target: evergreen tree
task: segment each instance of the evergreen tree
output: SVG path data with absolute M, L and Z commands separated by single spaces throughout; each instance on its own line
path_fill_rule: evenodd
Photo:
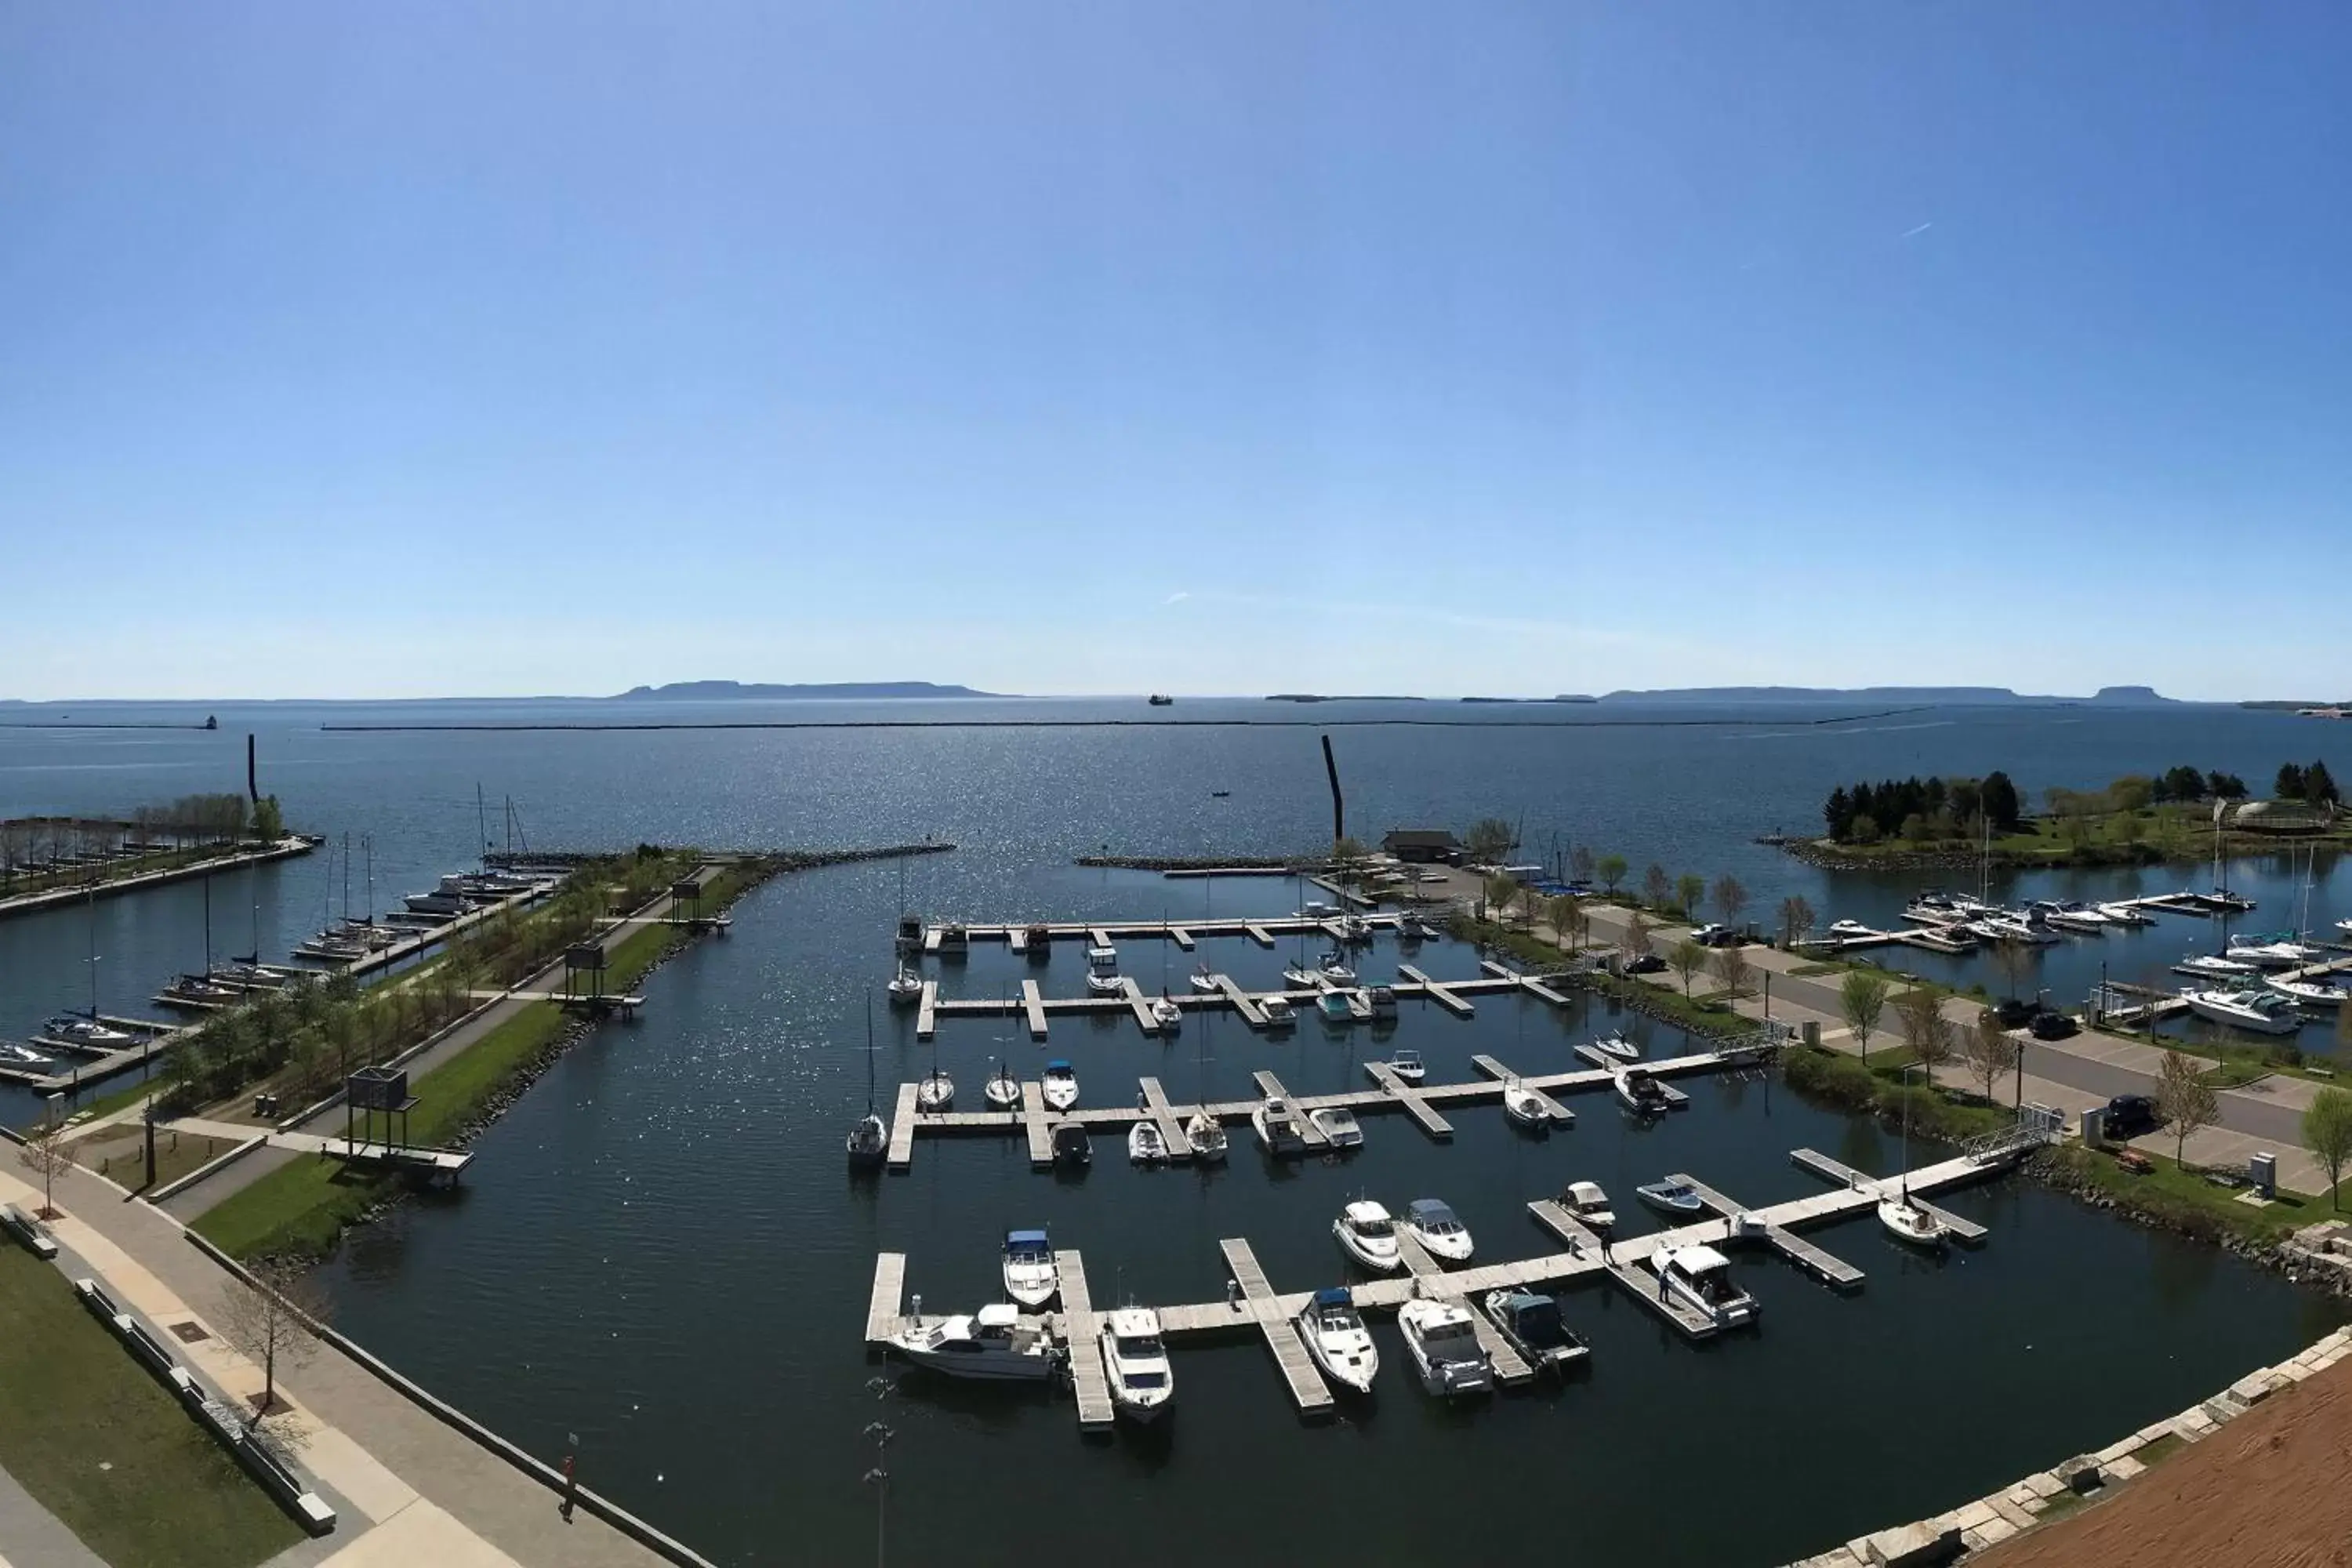
M 2314 760 L 2303 773 L 2304 798 L 2314 805 L 2335 804 L 2340 800 L 2338 790 L 2324 761 Z
M 1825 824 L 1830 838 L 1843 842 L 1847 834 L 1855 810 L 1845 786 L 1840 785 L 1832 790 L 1824 807 Z
M 1996 832 L 2013 832 L 2021 826 L 2021 803 L 2017 789 L 2005 772 L 1994 771 L 1982 781 L 1981 791 L 1982 808 Z
M 2281 800 L 2300 800 L 2305 798 L 2305 774 L 2301 766 L 2291 762 L 2280 764 L 2274 782 L 2273 796 Z

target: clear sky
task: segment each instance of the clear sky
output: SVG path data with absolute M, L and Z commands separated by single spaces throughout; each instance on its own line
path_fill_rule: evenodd
M 1386 690 L 1516 693 L 1721 683 L 1989 683 L 2061 692 L 2135 681 L 2196 697 L 2338 695 L 2352 686 L 2345 595 L 2352 521 L 2352 8 L 2316 3 L 1838 0 L 1495 4 L 1056 3 L 58 4 L 0 3 L 0 696 L 352 696 L 603 691 L 662 680 L 931 679 L 1025 692 Z

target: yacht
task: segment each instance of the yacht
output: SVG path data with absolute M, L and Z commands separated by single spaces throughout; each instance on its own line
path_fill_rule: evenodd
M 1056 1167 L 1085 1167 L 1091 1162 L 1091 1142 L 1085 1125 L 1074 1121 L 1061 1121 L 1052 1127 L 1050 1142 L 1052 1161 Z
M 970 935 L 968 928 L 961 922 L 951 922 L 942 926 L 938 951 L 943 958 L 963 959 L 969 957 Z
M 1043 1308 L 1059 1290 L 1058 1264 L 1046 1232 L 1041 1229 L 1018 1229 L 1008 1231 L 1003 1244 L 1002 1271 L 1005 1293 L 1015 1302 L 1028 1308 Z
M 919 1111 L 934 1114 L 941 1113 L 952 1109 L 955 1090 L 951 1077 L 934 1066 L 918 1086 L 917 1107 Z
M 2146 927 L 2154 925 L 2154 920 L 2137 906 L 2126 902 L 2112 901 L 2096 904 L 2095 908 L 2111 924 L 2128 927 Z
M 2110 922 L 2105 916 L 2095 909 L 2081 903 L 2053 900 L 2037 900 L 2028 904 L 2027 916 L 2058 928 L 2095 934 L 2103 933 Z
M 0 1066 L 37 1070 L 49 1069 L 57 1065 L 53 1058 L 25 1044 L 7 1040 L 0 1040 Z
M 1645 1117 L 1661 1114 L 1669 1109 L 1671 1103 L 1663 1088 L 1647 1069 L 1632 1066 L 1613 1075 L 1613 1091 L 1622 1106 L 1635 1115 Z
M 1515 1077 L 1505 1080 L 1502 1089 L 1502 1102 L 1507 1119 L 1516 1125 L 1533 1131 L 1548 1131 L 1552 1123 L 1552 1114 L 1545 1098 Z
M 1369 1394 L 1379 1365 L 1378 1351 L 1352 1303 L 1350 1291 L 1345 1288 L 1320 1289 L 1295 1322 L 1317 1366 L 1334 1383 L 1357 1394 Z
M 1559 1373 L 1588 1358 L 1590 1346 L 1563 1323 L 1557 1297 L 1521 1289 L 1491 1290 L 1483 1298 L 1486 1315 L 1499 1333 L 1534 1371 Z
M 2215 955 L 2191 954 L 2172 967 L 2176 973 L 2224 979 L 2235 979 L 2252 975 L 2258 973 L 2252 963 Z
M 1340 1107 L 1323 1107 L 1308 1112 L 1308 1120 L 1316 1129 L 1323 1133 L 1331 1149 L 1349 1149 L 1362 1146 L 1364 1137 L 1360 1125 L 1351 1111 Z
M 887 985 L 888 1001 L 894 1005 L 910 1005 L 919 1001 L 925 983 L 919 973 L 902 961 Z
M 1341 1025 L 1351 1023 L 1354 1018 L 1353 1009 L 1346 994 L 1337 990 L 1327 990 L 1318 995 L 1316 1004 L 1319 1015 L 1326 1022 Z
M 130 1033 L 107 1026 L 89 1017 L 69 1013 L 58 1015 L 45 1022 L 38 1033 L 49 1039 L 106 1050 L 111 1050 L 130 1044 L 133 1038 Z
M 1490 1361 L 1480 1342 L 1467 1309 L 1456 1302 L 1417 1300 L 1408 1300 L 1399 1308 L 1398 1321 L 1412 1359 L 1428 1393 L 1444 1398 L 1489 1393 L 1495 1383 Z
M 1000 1303 L 982 1307 L 976 1314 L 953 1316 L 926 1326 L 919 1320 L 885 1342 L 916 1364 L 955 1377 L 999 1381 L 1044 1381 L 1055 1375 L 1057 1365 L 1051 1341 L 1042 1330 L 1024 1325 L 1014 1306 Z
M 1336 949 L 1322 955 L 1318 970 L 1323 978 L 1337 985 L 1352 985 L 1358 978 L 1355 971 L 1348 965 L 1342 953 Z
M 1290 1028 L 1296 1022 L 1295 1011 L 1287 997 L 1274 993 L 1260 999 L 1258 1005 L 1266 1027 L 1277 1030 Z
M 1126 983 L 1117 971 L 1118 954 L 1115 947 L 1088 947 L 1087 954 L 1088 968 L 1087 983 L 1090 991 L 1103 994 L 1125 994 Z
M 410 912 L 441 917 L 453 917 L 470 912 L 478 901 L 466 891 L 464 876 L 453 874 L 440 879 L 436 888 L 428 892 L 404 895 L 403 902 Z
M 1202 960 L 1190 976 L 1189 983 L 1194 992 L 1205 994 L 1216 994 L 1222 991 L 1218 976 L 1211 971 L 1205 960 Z
M 1831 937 L 1844 939 L 1871 937 L 1877 934 L 1874 929 L 1863 922 L 1850 919 L 1841 919 L 1828 926 L 1828 933 Z
M 1252 1124 L 1261 1144 L 1268 1153 L 1279 1157 L 1298 1155 L 1304 1152 L 1305 1142 L 1288 1102 L 1281 1098 L 1270 1098 L 1260 1101 L 1251 1111 Z
M 1916 897 L 1903 911 L 1906 918 L 1918 923 L 1934 924 L 1955 924 L 1969 919 L 1973 912 L 1973 901 L 1931 890 Z
M 2263 968 L 2291 968 L 2315 962 L 2326 956 L 2325 951 L 2280 937 L 2233 937 L 2224 949 L 2228 958 Z
M 1229 1140 L 1221 1121 L 1197 1110 L 1184 1124 L 1182 1130 L 1193 1160 L 1204 1162 L 1222 1162 L 1227 1157 Z
M 1055 1111 L 1066 1111 L 1074 1108 L 1078 1099 L 1078 1082 L 1071 1063 L 1064 1059 L 1055 1059 L 1048 1062 L 1041 1079 L 1041 1097 L 1046 1108 Z
M 2352 917 L 2336 921 L 2334 929 L 2347 935 L 2352 935 Z
M 1176 1034 L 1181 1030 L 1182 1023 L 1182 1009 L 1170 997 L 1164 994 L 1150 1003 L 1150 1011 L 1155 1026 L 1161 1035 Z
M 1342 940 L 1349 944 L 1361 945 L 1370 944 L 1373 939 L 1372 928 L 1368 921 L 1357 915 L 1350 914 L 1341 917 L 1338 922 Z
M 1381 1273 L 1395 1273 L 1404 1266 L 1395 1233 L 1394 1222 L 1383 1205 L 1371 1200 L 1348 1203 L 1341 1215 L 1333 1221 L 1333 1234 L 1346 1252 L 1364 1268 Z
M 1449 1206 L 1441 1200 L 1423 1198 L 1409 1202 L 1403 1224 L 1430 1255 L 1444 1263 L 1462 1263 L 1469 1261 L 1475 1249 L 1472 1235 Z
M 1131 1163 L 1139 1164 L 1159 1164 L 1166 1163 L 1169 1156 L 1166 1140 L 1156 1122 L 1148 1119 L 1131 1123 L 1128 1142 L 1129 1157 Z
M 1318 900 L 1309 900 L 1303 903 L 1299 914 L 1301 918 L 1318 921 L 1329 920 L 1339 915 L 1340 911 L 1337 905 Z
M 1948 1228 L 1931 1213 L 1910 1198 L 1906 1192 L 1900 1196 L 1880 1199 L 1876 1212 L 1883 1227 L 1897 1239 L 1915 1246 L 1939 1250 L 1945 1246 Z
M 2044 923 L 2006 912 L 1996 912 L 1983 917 L 1970 923 L 1970 928 L 1986 940 L 1992 942 L 2013 942 L 2030 945 L 2049 945 L 2059 941 L 2057 934 Z
M 2305 1005 L 2321 1007 L 2338 1007 L 2345 1002 L 2348 994 L 2346 988 L 2337 984 L 2290 979 L 2280 976 L 2269 976 L 2264 983 L 2267 988 Z
M 1601 1184 L 1589 1181 L 1575 1181 L 1569 1184 L 1559 1201 L 1565 1210 L 1595 1232 L 1605 1233 L 1613 1227 L 1614 1216 L 1610 1200 Z
M 1146 1424 L 1156 1420 L 1172 1400 L 1173 1378 L 1158 1314 L 1150 1309 L 1125 1308 L 1108 1313 L 1099 1339 L 1099 1347 L 1112 1400 L 1118 1414 Z
M 902 912 L 898 919 L 895 940 L 895 949 L 901 957 L 909 957 L 920 952 L 924 942 L 924 929 L 920 915 Z
M 2201 989 L 2188 986 L 2180 993 L 2193 1014 L 2212 1022 L 2252 1032 L 2274 1036 L 2293 1035 L 2302 1027 L 2304 1021 L 2293 1000 L 2273 991 Z
M 1369 987 L 1366 993 L 1366 999 L 1372 1019 L 1376 1021 L 1393 1021 L 1399 1013 L 1395 991 L 1388 984 L 1377 984 Z
M 1394 1077 L 1405 1084 L 1418 1086 L 1425 1080 L 1426 1069 L 1423 1058 L 1417 1050 L 1406 1048 L 1394 1051 L 1387 1065 Z
M 1642 1054 L 1641 1046 L 1624 1037 L 1622 1033 L 1613 1033 L 1592 1041 L 1594 1048 L 1610 1057 L 1627 1062 L 1638 1060 Z
M 2209 892 L 2201 894 L 2187 893 L 2183 895 L 2211 911 L 2231 913 L 2252 912 L 2257 906 L 2255 900 L 2219 887 Z
M 1662 1181 L 1636 1187 L 1637 1196 L 1655 1209 L 1676 1217 L 1696 1216 L 1704 1213 L 1705 1205 L 1696 1190 L 1686 1183 Z
M 1024 1094 L 1022 1085 L 1010 1071 L 1009 1065 L 1000 1065 L 984 1084 L 984 1097 L 991 1110 L 1002 1111 L 1018 1110 L 1023 1107 Z
M 1284 982 L 1292 988 L 1298 990 L 1311 990 L 1317 988 L 1318 977 L 1317 971 L 1305 967 L 1303 960 L 1298 963 L 1286 966 L 1282 972 Z
M 1715 1247 L 1701 1246 L 1660 1249 L 1646 1260 L 1661 1279 L 1663 1291 L 1711 1319 L 1718 1327 L 1732 1327 L 1754 1321 L 1758 1311 L 1756 1301 L 1730 1280 L 1728 1260 Z
M 213 1005 L 226 1005 L 237 1000 L 242 994 L 236 989 L 216 984 L 207 977 L 189 974 L 181 976 L 165 986 L 161 994 L 168 998 Z

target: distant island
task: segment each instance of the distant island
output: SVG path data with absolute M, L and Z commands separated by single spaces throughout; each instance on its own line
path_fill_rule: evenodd
M 921 681 L 782 684 L 738 682 L 731 680 L 698 680 L 635 688 L 605 700 L 676 700 L 973 699 L 999 696 L 958 685 L 945 685 Z
M 1776 687 L 1731 687 L 1612 691 L 1600 700 L 1606 702 L 1762 704 L 1776 703 L 1793 705 L 1860 701 L 1939 705 L 2019 705 L 2089 704 L 2112 707 L 2140 707 L 2181 705 L 2145 686 L 2105 687 L 2088 698 L 2020 694 L 2007 688 L 1961 687 L 1869 687 L 1855 689 Z
M 1300 693 L 1268 694 L 1264 700 L 1299 703 L 1315 703 L 1335 701 L 1427 701 L 1425 697 L 1397 695 L 1339 695 Z

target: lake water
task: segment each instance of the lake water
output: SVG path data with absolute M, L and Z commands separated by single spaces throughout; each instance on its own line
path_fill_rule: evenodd
M 1900 1151 L 1871 1123 L 1812 1110 L 1768 1082 L 1692 1081 L 1693 1109 L 1645 1131 L 1583 1096 L 1576 1129 L 1538 1143 L 1510 1133 L 1495 1108 L 1464 1109 L 1452 1144 L 1433 1145 L 1401 1117 L 1372 1118 L 1358 1156 L 1273 1170 L 1244 1146 L 1223 1172 L 1131 1171 L 1107 1139 L 1083 1178 L 1033 1173 L 1015 1139 L 922 1140 L 910 1174 L 853 1181 L 839 1138 L 865 1100 L 866 994 L 887 976 L 899 871 L 877 863 L 779 879 L 743 902 L 731 937 L 694 946 L 651 979 L 644 1020 L 591 1035 L 484 1137 L 466 1190 L 356 1236 L 328 1272 L 347 1330 L 425 1384 L 543 1457 L 580 1433 L 588 1480 L 721 1562 L 841 1561 L 871 1549 L 866 1422 L 894 1426 L 892 1542 L 898 1561 L 1009 1562 L 1035 1551 L 1031 1517 L 1138 1563 L 1190 1562 L 1212 1531 L 1251 1561 L 1284 1553 L 1404 1563 L 1461 1551 L 1467 1519 L 1490 1551 L 1574 1549 L 1591 1561 L 1773 1564 L 1951 1504 L 2176 1410 L 2334 1325 L 2339 1309 L 2218 1254 L 2122 1225 L 2015 1181 L 1948 1200 L 1992 1228 L 1987 1247 L 1935 1263 L 1895 1251 L 1867 1221 L 1816 1234 L 1870 1277 L 1843 1298 L 1760 1256 L 1738 1263 L 1764 1308 L 1761 1332 L 1695 1349 L 1606 1285 L 1572 1290 L 1567 1311 L 1595 1345 L 1591 1376 L 1562 1392 L 1440 1409 L 1407 1383 L 1393 1327 L 1379 1325 L 1385 1388 L 1370 1411 L 1301 1427 L 1255 1341 L 1178 1352 L 1178 1413 L 1164 1431 L 1082 1441 L 1066 1402 L 930 1383 L 867 1363 L 857 1343 L 877 1249 L 899 1249 L 932 1311 L 992 1299 L 1002 1231 L 1035 1223 L 1085 1250 L 1097 1300 L 1199 1300 L 1223 1293 L 1219 1237 L 1245 1235 L 1282 1289 L 1344 1279 L 1328 1221 L 1349 1196 L 1447 1198 L 1493 1260 L 1549 1249 L 1523 1205 L 1578 1176 L 1602 1181 L 1637 1229 L 1632 1187 L 1677 1168 L 1759 1205 L 1819 1189 L 1787 1156 L 1807 1144 L 1871 1170 L 1893 1169 Z M 1328 835 L 1329 808 L 1314 726 L 349 735 L 316 728 L 386 710 L 221 710 L 222 733 L 0 731 L 0 813 L 108 810 L 241 782 L 243 731 L 260 732 L 264 781 L 303 828 L 373 837 L 379 905 L 473 854 L 475 784 L 518 800 L 533 845 L 622 847 L 644 839 L 810 848 L 944 837 L 960 849 L 908 865 L 910 900 L 933 916 L 1142 919 L 1275 912 L 1296 899 L 1276 879 L 1203 884 L 1071 866 L 1078 853 L 1279 853 Z M 2352 777 L 2338 729 L 2237 710 L 1953 710 L 1842 725 L 1533 725 L 1528 717 L 1622 718 L 1614 709 L 1488 710 L 1499 727 L 1333 728 L 1353 829 L 1523 815 L 1531 847 L 1560 839 L 1748 883 L 1757 910 L 1801 891 L 1828 918 L 1891 915 L 1916 882 L 1822 875 L 1748 841 L 1772 827 L 1808 828 L 1829 785 L 1853 777 L 2006 768 L 2029 789 L 2189 763 L 2265 780 L 2280 760 L 2319 755 Z M 1147 1071 L 1180 1098 L 1243 1095 L 1256 1067 L 1304 1091 L 1359 1086 L 1373 1039 L 1307 1022 L 1285 1043 L 1204 1016 L 1164 1047 L 1119 1022 L 1060 1017 L 1042 1049 L 1003 1019 L 944 1020 L 935 1050 L 877 1002 L 878 1078 L 890 1086 L 938 1060 L 974 1100 L 992 1058 L 1074 1059 L 1091 1103 L 1126 1103 Z M 1415 1046 L 1439 1078 L 1466 1077 L 1472 1051 L 1544 1071 L 1612 1020 L 1490 998 L 1468 1023 L 1413 1005 L 1377 1051 Z M 119 1011 L 202 956 L 202 889 L 186 886 L 97 905 L 100 986 Z M 0 924 L 0 1035 L 85 995 L 91 918 L 70 911 Z M 341 893 L 317 858 L 215 883 L 215 948 L 244 950 L 257 901 L 264 950 L 282 953 Z M 1042 969 L 985 946 L 947 977 L 957 994 L 993 994 L 1031 975 L 1059 995 L 1081 989 L 1081 955 L 1067 944 Z M 2132 942 L 2172 956 L 2211 929 L 2171 921 L 2045 959 L 2061 991 Z M 1203 951 L 1248 984 L 1284 957 L 1234 941 Z M 956 713 L 1140 716 L 1139 705 L 993 704 Z M 2266 918 L 2293 907 L 2284 868 L 2246 867 Z M 1419 961 L 1435 975 L 1470 974 L 1474 954 L 1433 943 Z M 1182 703 L 1172 715 L 1262 718 L 1270 705 Z M 2321 860 L 2315 912 L 2346 913 L 2336 866 Z M 1128 972 L 1159 984 L 1157 943 L 1127 943 Z M 1379 711 L 1336 705 L 1272 716 L 1334 721 Z M 2142 873 L 2145 891 L 2197 880 L 2187 871 Z

